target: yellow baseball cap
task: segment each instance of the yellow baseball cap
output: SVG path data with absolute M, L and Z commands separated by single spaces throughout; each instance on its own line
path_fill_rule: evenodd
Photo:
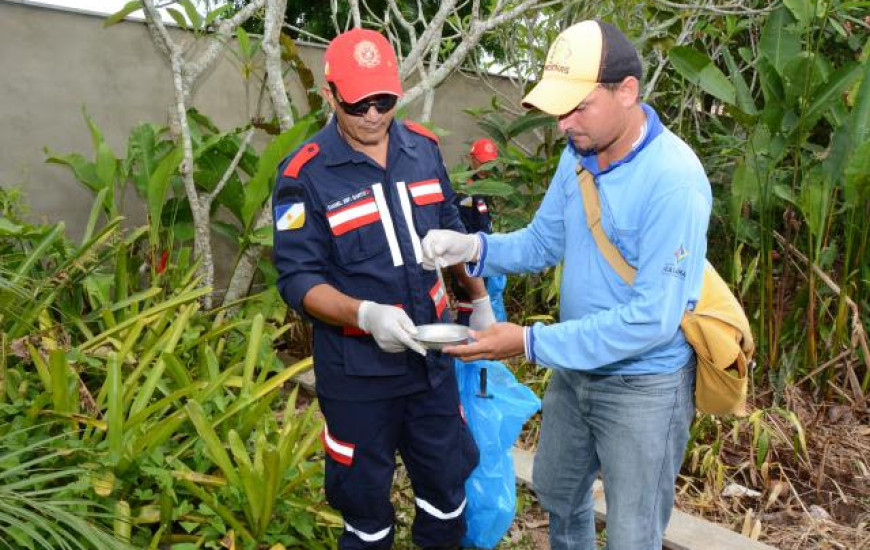
M 640 80 L 642 76 L 642 67 L 637 51 L 624 34 L 616 27 L 598 20 L 587 20 L 573 25 L 562 32 L 555 40 L 549 50 L 540 81 L 522 101 L 524 108 L 535 108 L 556 116 L 567 114 L 577 107 L 599 83 L 618 83 L 630 75 Z

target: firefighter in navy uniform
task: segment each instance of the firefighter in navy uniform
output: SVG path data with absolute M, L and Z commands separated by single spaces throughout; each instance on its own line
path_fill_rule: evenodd
M 458 208 L 466 232 L 491 234 L 493 230 L 492 214 L 486 196 L 475 194 L 470 195 L 455 194 L 454 202 Z M 473 142 L 468 155 L 470 167 L 474 170 L 478 170 L 483 165 L 498 158 L 498 148 L 494 141 L 488 138 L 482 138 Z M 502 300 L 502 295 L 506 282 L 506 276 L 502 275 L 485 278 L 485 284 L 488 290 L 488 297 L 494 310 L 497 321 L 507 321 Z M 454 295 L 457 314 L 457 322 L 468 326 L 475 306 L 474 301 L 464 287 L 459 284 L 454 280 L 451 289 Z M 489 173 L 480 171 L 474 174 L 468 184 L 473 186 L 474 181 L 487 177 Z
M 326 494 L 328 502 L 342 514 L 346 526 L 340 540 L 340 549 L 390 549 L 394 534 L 390 496 L 397 450 L 401 454 L 415 493 L 416 513 L 412 531 L 414 543 L 425 548 L 457 548 L 464 533 L 465 481 L 478 462 L 477 449 L 462 416 L 452 357 L 426 350 L 413 339 L 418 325 L 450 320 L 446 293 L 434 273 L 422 267 L 421 239 L 431 228 L 463 229 L 435 135 L 417 123 L 394 121 L 396 101 L 402 92 L 395 55 L 386 39 L 372 30 L 355 29 L 335 37 L 325 52 L 325 95 L 335 113 L 330 123 L 280 165 L 274 197 L 274 260 L 279 273 L 278 288 L 285 301 L 312 322 L 317 396 L 325 418 Z M 471 323 L 485 327 L 495 321 L 483 284 L 468 277 L 462 267 L 453 271 L 480 304 Z

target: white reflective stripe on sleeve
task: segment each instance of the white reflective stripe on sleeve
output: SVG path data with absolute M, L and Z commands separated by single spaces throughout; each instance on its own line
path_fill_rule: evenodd
M 411 238 L 417 264 L 422 263 L 422 249 L 420 240 L 414 224 L 412 210 L 409 198 L 408 190 L 404 181 L 396 182 L 396 184 L 399 194 L 400 201 L 402 209 Z
M 378 532 L 370 534 L 359 530 L 351 526 L 349 523 L 345 522 L 345 528 L 348 532 L 352 533 L 365 542 L 375 542 L 384 539 L 390 532 L 392 525 Z
M 387 204 L 381 184 L 372 184 L 372 188 L 377 206 L 385 232 L 392 257 L 393 263 L 396 267 L 403 265 L 403 261 L 391 215 Z
M 449 513 L 445 513 L 436 508 L 428 502 L 420 498 L 415 498 L 416 503 L 419 508 L 435 518 L 442 520 L 448 520 L 457 518 L 461 515 L 467 503 L 467 499 L 464 499 L 457 509 Z

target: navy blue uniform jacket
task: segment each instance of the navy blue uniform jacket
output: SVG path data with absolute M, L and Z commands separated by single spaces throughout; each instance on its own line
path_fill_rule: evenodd
M 416 326 L 446 320 L 446 292 L 439 286 L 435 273 L 422 269 L 420 241 L 429 230 L 440 227 L 465 232 L 453 201 L 454 195 L 435 136 L 414 123 L 393 121 L 389 129 L 389 145 L 386 170 L 365 155 L 352 149 L 339 134 L 335 119 L 280 164 L 274 197 L 274 261 L 279 273 L 277 286 L 285 302 L 305 316 L 301 301 L 312 287 L 325 283 L 354 298 L 403 307 Z M 382 351 L 371 336 L 354 327 L 333 326 L 313 318 L 313 346 L 318 395 L 331 399 L 364 401 L 405 395 L 439 385 L 448 375 L 454 364 L 450 357 L 431 350 L 425 358 L 412 351 L 389 353 Z

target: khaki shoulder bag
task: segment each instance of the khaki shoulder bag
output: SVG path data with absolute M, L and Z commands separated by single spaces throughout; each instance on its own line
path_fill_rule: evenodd
M 747 394 L 748 374 L 751 369 L 755 345 L 744 310 L 726 284 L 710 263 L 706 261 L 700 297 L 694 311 L 686 311 L 680 323 L 686 339 L 697 354 L 697 369 L 695 395 L 697 408 L 700 412 L 720 415 L 731 414 L 742 416 L 746 414 L 745 407 Z M 618 275 L 630 286 L 634 283 L 636 269 L 628 263 L 607 236 L 602 227 L 599 196 L 592 176 L 587 170 L 577 169 L 578 180 L 588 225 L 599 250 Z

